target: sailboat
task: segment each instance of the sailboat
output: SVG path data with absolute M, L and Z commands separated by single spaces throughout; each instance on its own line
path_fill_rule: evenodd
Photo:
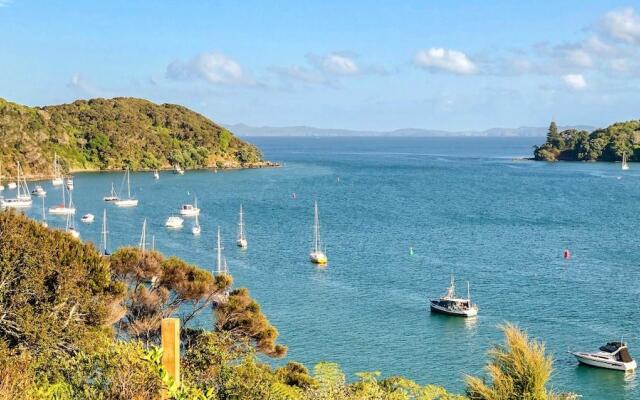
M 201 231 L 201 227 L 199 223 L 198 216 L 199 215 L 196 215 L 195 222 L 192 228 L 192 231 L 193 235 L 200 235 Z
M 154 175 L 154 179 L 159 180 L 159 176 L 160 177 L 157 169 L 155 169 L 154 172 L 153 177 Z
M 629 170 L 629 167 L 626 153 L 623 153 L 622 159 L 622 163 L 621 168 L 623 170 Z
M 131 197 L 130 184 L 130 172 L 128 167 L 126 171 L 127 193 L 128 195 L 126 199 L 121 199 L 114 201 L 114 204 L 119 207 L 134 207 L 138 205 L 138 200 Z
M 100 245 L 102 252 L 103 256 L 109 256 L 110 254 L 108 251 L 107 241 L 108 239 L 107 218 L 106 209 L 104 209 L 103 212 L 103 220 L 101 234 L 101 241 Z
M 48 224 L 46 219 L 45 204 L 45 200 L 43 196 L 42 198 L 42 221 L 41 223 L 44 228 L 48 227 Z
M 54 163 L 53 165 L 54 175 L 52 179 L 52 185 L 55 186 L 59 186 L 63 185 L 64 181 L 61 172 L 60 163 L 59 165 L 58 157 L 56 153 L 54 153 Z
M 15 198 L 6 198 L 0 199 L 0 207 L 6 207 L 21 208 L 30 207 L 32 204 L 32 200 L 30 195 L 28 186 L 25 178 L 21 174 L 21 169 L 19 161 L 17 164 L 17 193 Z
M 114 183 L 112 182 L 110 195 L 103 197 L 103 201 L 108 202 L 114 202 L 120 200 L 114 187 Z
M 241 204 L 240 209 L 239 215 L 238 232 L 238 237 L 236 242 L 238 247 L 245 248 L 249 245 L 248 244 L 245 234 L 244 225 L 243 212 L 243 208 Z
M 321 248 L 320 229 L 318 209 L 317 200 L 314 205 L 314 245 L 309 255 L 311 262 L 316 264 L 323 265 L 327 264 L 328 260 L 326 255 Z
M 144 253 L 146 250 L 146 232 L 147 222 L 146 217 L 143 222 L 143 224 L 140 241 L 139 242 L 139 249 Z
M 69 191 L 69 205 L 67 206 L 65 197 L 65 193 L 67 190 L 64 186 L 62 189 L 62 203 L 49 208 L 49 213 L 53 215 L 72 215 L 76 213 L 75 207 L 72 206 L 72 192 Z
M 74 238 L 78 239 L 80 238 L 80 234 L 78 230 L 76 229 L 75 224 L 75 219 L 74 214 L 69 213 L 67 214 L 66 225 L 66 232 L 70 234 Z M 69 203 L 69 208 L 71 208 L 75 209 L 73 206 L 73 202 L 71 199 Z

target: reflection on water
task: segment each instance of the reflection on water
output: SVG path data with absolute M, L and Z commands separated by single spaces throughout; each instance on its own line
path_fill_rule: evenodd
M 631 391 L 637 387 L 636 371 L 627 371 L 625 372 L 593 367 L 581 364 L 575 365 L 575 375 L 581 380 L 587 380 L 598 383 L 598 384 L 604 392 L 614 393 L 622 391 Z

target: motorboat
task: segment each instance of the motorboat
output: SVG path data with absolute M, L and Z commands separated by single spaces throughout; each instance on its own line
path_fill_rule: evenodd
M 637 367 L 636 361 L 630 356 L 626 343 L 622 342 L 608 342 L 607 344 L 600 347 L 599 351 L 591 352 L 568 352 L 575 356 L 579 363 L 595 367 L 623 371 L 628 371 L 635 370 Z
M 198 216 L 200 212 L 200 210 L 197 205 L 197 198 L 195 198 L 194 203 L 194 205 L 190 204 L 183 204 L 179 210 L 179 214 L 182 216 Z
M 89 213 L 84 215 L 81 218 L 81 222 L 86 223 L 90 223 L 94 222 L 95 216 L 92 214 Z
M 184 220 L 181 217 L 177 216 L 171 216 L 165 221 L 165 226 L 169 228 L 181 228 L 183 225 Z
M 478 306 L 471 302 L 469 284 L 467 283 L 468 294 L 467 298 L 456 298 L 454 278 L 452 274 L 450 285 L 447 290 L 447 293 L 442 297 L 438 299 L 434 299 L 430 300 L 430 308 L 432 312 L 455 316 L 470 317 L 476 316 L 478 312 Z
M 46 196 L 47 192 L 39 185 L 36 185 L 34 189 L 30 193 L 34 196 L 42 197 Z
M 322 249 L 321 245 L 318 206 L 317 202 L 315 202 L 314 207 L 314 244 L 312 249 L 309 254 L 310 260 L 313 264 L 324 265 L 328 263 L 328 259 L 325 253 Z
M 10 189 L 16 189 L 17 187 L 17 183 L 15 182 L 8 182 L 7 184 L 7 188 Z
M 103 197 L 103 201 L 108 202 L 114 202 L 120 200 L 115 190 L 113 182 L 112 181 L 111 190 L 111 191 L 109 195 Z

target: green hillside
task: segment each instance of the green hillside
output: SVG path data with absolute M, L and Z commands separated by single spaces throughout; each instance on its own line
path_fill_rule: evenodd
M 592 132 L 582 130 L 570 129 L 559 132 L 554 121 L 550 125 L 546 141 L 543 145 L 535 147 L 534 156 L 536 160 L 553 161 L 559 160 L 572 161 L 620 161 L 625 153 L 630 161 L 640 161 L 640 119 L 635 121 L 619 122 L 602 129 L 598 129 Z
M 52 174 L 54 153 L 59 154 L 65 171 L 121 169 L 128 166 L 133 170 L 159 168 L 169 168 L 176 163 L 185 168 L 205 168 L 210 167 L 227 168 L 263 166 L 262 157 L 258 148 L 235 137 L 232 133 L 205 117 L 179 105 L 166 104 L 158 105 L 146 100 L 133 98 L 79 100 L 69 104 L 40 107 L 28 107 L 0 99 L 0 154 L 4 176 L 15 174 L 15 164 L 19 160 L 28 176 L 47 176 Z

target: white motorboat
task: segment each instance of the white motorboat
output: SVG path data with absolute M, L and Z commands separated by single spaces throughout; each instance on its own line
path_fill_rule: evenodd
M 81 218 L 81 222 L 86 223 L 90 223 L 94 222 L 95 216 L 92 214 L 89 213 L 84 215 Z
M 15 182 L 8 182 L 7 187 L 9 189 L 16 189 L 17 187 L 17 183 Z
M 125 175 L 127 186 L 127 195 L 128 195 L 126 199 L 119 199 L 114 201 L 114 204 L 119 207 L 134 207 L 138 205 L 138 200 L 134 198 L 131 196 L 130 183 L 130 172 L 128 167 L 126 171 L 126 177 Z
M 109 195 L 103 197 L 103 201 L 108 202 L 114 202 L 120 200 L 115 190 L 113 182 L 112 181 L 111 190 L 111 191 Z
M 626 153 L 623 153 L 621 168 L 623 170 L 629 170 L 629 166 L 627 157 Z
M 56 153 L 54 153 L 54 162 L 53 167 L 54 171 L 54 175 L 52 179 L 52 185 L 55 186 L 60 186 L 64 184 L 64 182 L 61 171 L 60 165 L 58 159 L 58 157 Z
M 320 231 L 319 217 L 317 200 L 314 205 L 314 244 L 312 249 L 309 255 L 311 262 L 315 264 L 323 265 L 327 264 L 328 260 L 326 255 L 321 246 Z
M 74 183 L 73 178 L 74 177 L 70 176 L 66 179 L 66 186 L 69 191 L 73 190 L 74 188 Z
M 177 216 L 171 216 L 165 221 L 165 226 L 169 228 L 181 228 L 183 225 L 184 220 L 181 217 Z
M 158 169 L 154 170 L 154 175 L 153 173 L 154 179 L 159 180 L 160 177 L 159 174 L 158 170 L 156 170 Z
M 42 197 L 46 196 L 47 192 L 39 185 L 36 185 L 34 189 L 30 192 L 33 196 Z
M 76 211 L 74 206 L 72 208 L 72 196 L 70 191 L 69 195 L 70 201 L 67 207 L 65 196 L 65 192 L 68 190 L 64 187 L 62 187 L 62 203 L 49 208 L 49 214 L 54 215 L 74 215 Z
M 248 242 L 246 238 L 244 226 L 243 209 L 242 204 L 240 207 L 239 217 L 238 230 L 238 237 L 236 242 L 237 246 L 243 248 L 247 248 L 248 244 Z
M 5 208 L 5 207 L 12 208 L 24 208 L 31 207 L 32 201 L 27 183 L 26 184 L 26 179 L 22 176 L 21 171 L 20 163 L 18 161 L 17 166 L 17 186 L 16 184 L 17 192 L 15 198 L 0 198 L 0 207 Z
M 615 370 L 626 371 L 636 370 L 637 366 L 636 362 L 630 355 L 626 343 L 622 342 L 610 342 L 605 345 L 600 347 L 598 352 L 568 352 L 575 356 L 579 363 L 595 367 Z
M 194 203 L 194 205 L 189 204 L 185 204 L 180 207 L 179 214 L 182 216 L 198 216 L 200 212 L 200 210 L 197 205 L 197 198 L 195 198 Z
M 466 299 L 456 297 L 454 278 L 452 274 L 451 282 L 446 294 L 442 298 L 430 300 L 430 307 L 432 312 L 455 316 L 470 317 L 476 316 L 478 312 L 478 306 L 471 302 L 469 284 L 467 284 L 468 290 L 468 295 Z
M 196 214 L 196 216 L 195 222 L 192 228 L 192 234 L 196 236 L 200 235 L 201 233 L 201 227 L 199 223 L 198 216 Z

